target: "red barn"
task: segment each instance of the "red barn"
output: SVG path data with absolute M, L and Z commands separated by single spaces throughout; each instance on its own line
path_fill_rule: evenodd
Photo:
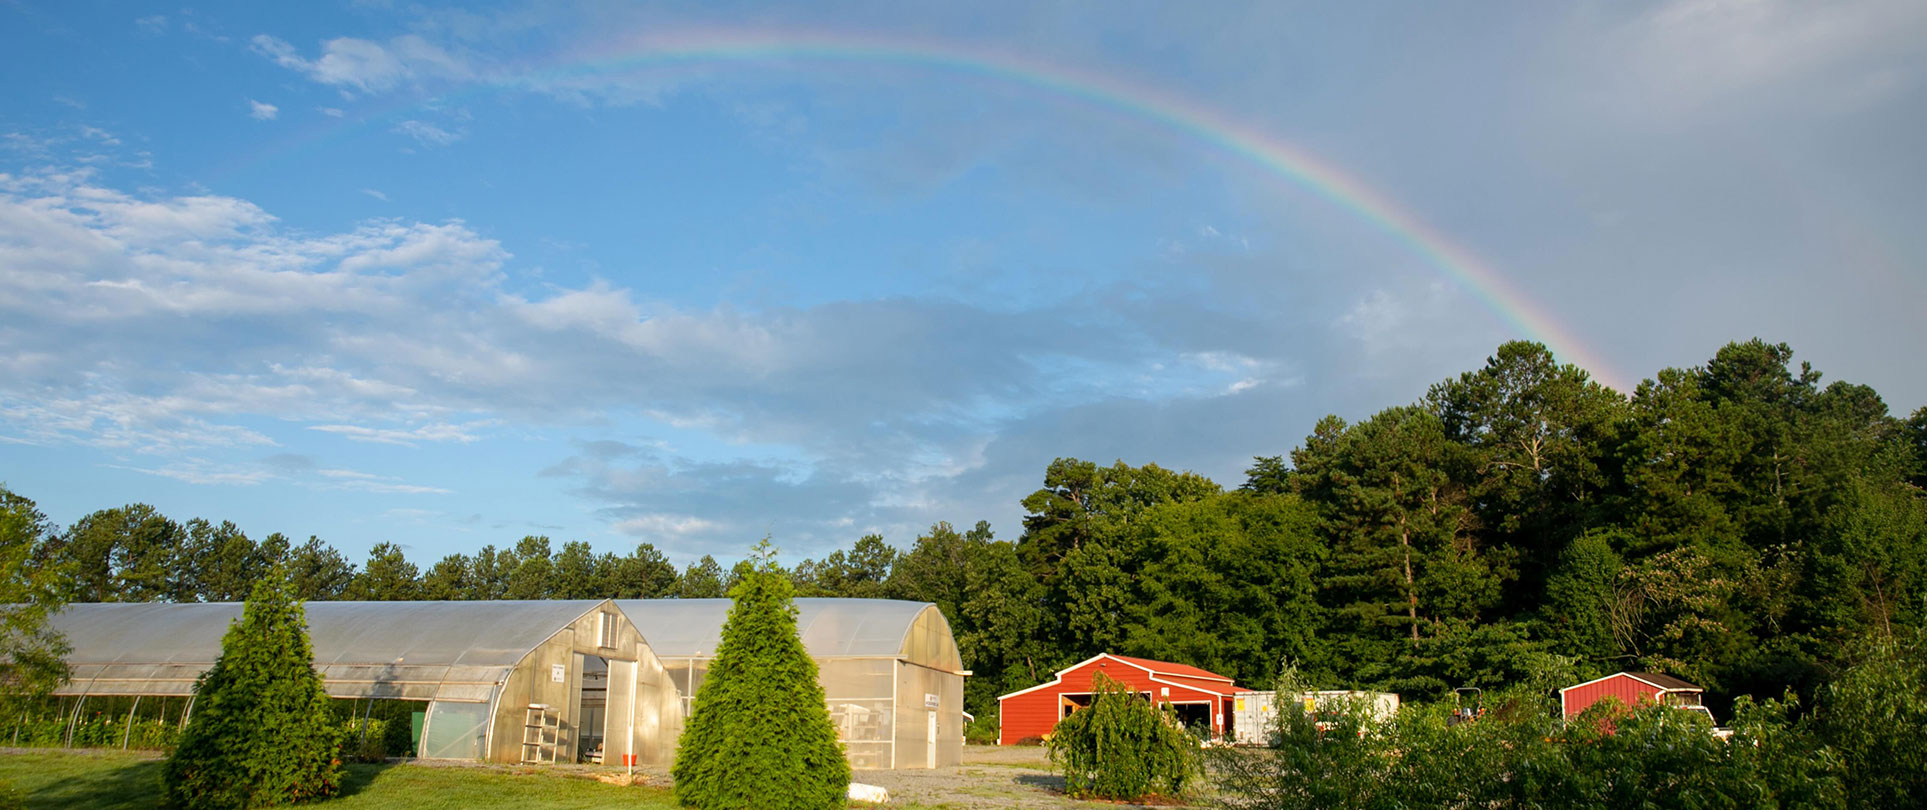
M 1628 707 L 1654 703 L 1671 706 L 1696 708 L 1701 706 L 1703 688 L 1672 676 L 1649 673 L 1629 673 L 1623 672 L 1564 688 L 1560 690 L 1563 714 L 1569 720 L 1601 700 L 1612 696 Z
M 1169 704 L 1186 725 L 1208 725 L 1214 736 L 1223 735 L 1231 718 L 1233 694 L 1244 690 L 1229 678 L 1192 666 L 1104 653 L 1055 673 L 1051 681 L 1000 697 L 999 745 L 1009 745 L 1050 732 L 1059 720 L 1091 703 L 1096 676 L 1100 674 L 1136 690 L 1159 705 Z

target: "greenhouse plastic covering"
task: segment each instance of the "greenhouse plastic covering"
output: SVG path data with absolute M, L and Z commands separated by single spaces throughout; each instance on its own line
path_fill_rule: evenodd
M 853 768 L 929 767 L 955 763 L 960 757 L 963 730 L 961 716 L 963 672 L 959 652 L 942 611 L 931 603 L 874 599 L 796 598 L 798 633 L 808 653 L 816 662 L 830 717 Z M 682 695 L 685 716 L 691 715 L 732 604 L 729 599 L 685 599 L 677 600 L 615 600 L 647 639 Z
M 949 672 L 962 671 L 961 659 L 945 617 L 932 603 L 894 600 L 832 598 L 796 598 L 798 633 L 812 658 L 895 658 Z M 615 604 L 636 624 L 660 659 L 712 658 L 732 602 L 728 599 L 654 599 L 650 600 L 615 600 Z
M 604 604 L 602 600 L 563 601 L 381 602 L 310 602 L 304 605 L 317 668 L 322 672 L 328 693 L 335 697 L 488 702 L 494 689 L 526 654 L 578 618 Z M 229 624 L 241 615 L 241 604 L 106 603 L 69 605 L 53 617 L 52 626 L 71 643 L 72 679 L 56 692 L 63 695 L 190 695 L 197 677 L 213 664 Z

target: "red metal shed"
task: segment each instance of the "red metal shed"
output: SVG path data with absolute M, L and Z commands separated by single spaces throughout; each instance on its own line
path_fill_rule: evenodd
M 1623 672 L 1560 689 L 1563 717 L 1573 718 L 1595 703 L 1611 696 L 1629 707 L 1645 703 L 1656 703 L 1669 706 L 1700 707 L 1704 688 L 1674 677 L 1660 674 Z
M 999 745 L 1009 745 L 1050 732 L 1059 720 L 1090 703 L 1097 674 L 1101 674 L 1138 691 L 1159 705 L 1170 704 L 1184 722 L 1208 724 L 1214 735 L 1224 734 L 1231 719 L 1233 694 L 1243 690 L 1230 678 L 1187 665 L 1104 653 L 1055 673 L 1051 681 L 1000 697 Z

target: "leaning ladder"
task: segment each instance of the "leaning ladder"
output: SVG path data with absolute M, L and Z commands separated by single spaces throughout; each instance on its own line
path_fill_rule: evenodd
M 560 714 L 552 707 L 545 704 L 530 704 L 527 710 L 521 761 L 525 763 L 555 763 L 559 739 Z

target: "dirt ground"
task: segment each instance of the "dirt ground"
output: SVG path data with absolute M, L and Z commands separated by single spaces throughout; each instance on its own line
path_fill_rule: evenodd
M 1125 808 L 1133 805 L 1078 801 L 1061 796 L 1063 779 L 1051 772 L 1042 747 L 1007 747 L 972 745 L 965 747 L 961 765 L 927 770 L 859 770 L 852 773 L 853 782 L 882 786 L 890 792 L 890 808 L 911 805 L 952 810 L 995 810 L 1003 808 L 1037 809 L 1042 808 Z

